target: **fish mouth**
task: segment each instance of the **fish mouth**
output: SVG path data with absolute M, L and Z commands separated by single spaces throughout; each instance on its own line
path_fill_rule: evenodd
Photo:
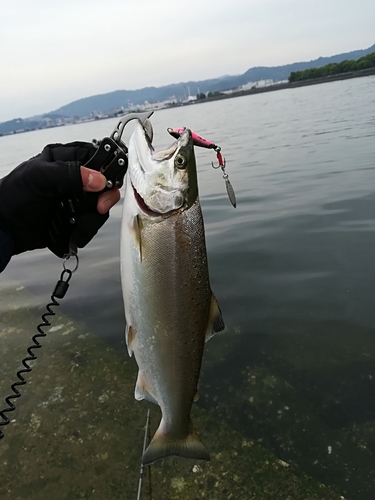
M 185 128 L 181 134 L 170 147 L 165 150 L 160 151 L 156 151 L 152 144 L 153 136 L 153 132 L 152 125 L 148 119 L 143 122 L 139 122 L 141 126 L 142 134 L 145 142 L 146 142 L 149 152 L 153 159 L 157 161 L 166 160 L 171 159 L 179 147 L 187 146 L 188 142 L 192 142 L 191 130 Z
M 147 215 L 153 217 L 159 217 L 164 214 L 154 211 L 147 205 L 142 197 L 137 191 L 132 183 L 131 184 L 133 190 L 134 196 L 134 197 L 136 201 L 139 208 Z

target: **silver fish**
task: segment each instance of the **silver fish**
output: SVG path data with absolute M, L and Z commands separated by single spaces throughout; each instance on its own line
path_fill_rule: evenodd
M 144 465 L 172 455 L 209 460 L 209 454 L 205 446 L 201 443 L 190 418 L 192 404 L 197 396 L 197 388 L 205 341 L 225 327 L 218 303 L 210 288 L 203 221 L 198 193 L 196 162 L 191 131 L 186 129 L 175 143 L 166 151 L 155 152 L 151 144 L 149 123 L 143 125 L 138 121 L 129 143 L 129 165 L 125 183 L 125 193 L 121 240 L 121 271 L 126 320 L 126 338 L 129 354 L 134 353 L 139 370 L 134 396 L 138 400 L 145 399 L 159 405 L 162 413 L 160 425 L 142 458 Z

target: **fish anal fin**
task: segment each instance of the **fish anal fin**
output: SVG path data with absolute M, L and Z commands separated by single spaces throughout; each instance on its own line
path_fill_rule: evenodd
M 180 439 L 172 438 L 163 429 L 163 420 L 162 420 L 159 427 L 154 436 L 150 444 L 144 453 L 142 459 L 143 465 L 148 465 L 158 460 L 166 458 L 170 456 L 177 456 L 208 461 L 210 458 L 209 452 L 200 440 L 190 420 L 189 430 L 186 436 Z
M 134 344 L 135 338 L 135 331 L 133 327 L 127 324 L 125 330 L 125 337 L 128 350 L 129 356 L 132 357 Z
M 219 332 L 223 330 L 225 326 L 220 308 L 216 297 L 212 293 L 209 315 L 209 319 L 206 331 L 205 338 L 206 343 L 214 334 Z
M 199 393 L 197 392 L 196 391 L 193 401 L 196 402 L 199 400 Z
M 135 399 L 139 401 L 144 399 L 155 404 L 159 404 L 158 403 L 155 397 L 147 386 L 144 375 L 140 370 L 138 374 L 134 395 Z

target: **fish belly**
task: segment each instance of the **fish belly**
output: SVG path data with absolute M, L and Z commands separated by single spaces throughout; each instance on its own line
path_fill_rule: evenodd
M 208 458 L 208 452 L 197 438 L 190 419 L 190 410 L 196 393 L 210 311 L 212 293 L 209 282 L 203 222 L 199 200 L 188 210 L 177 212 L 167 217 L 147 217 L 135 209 L 135 200 L 126 194 L 125 198 L 121 248 L 121 271 L 126 320 L 128 329 L 127 338 L 129 352 L 134 353 L 139 369 L 136 391 L 136 399 L 147 399 L 160 405 L 162 413 L 162 421 L 153 441 L 159 439 L 151 455 L 143 461 L 149 463 L 170 454 Z M 186 439 L 199 442 L 200 448 L 195 442 L 195 452 L 188 452 Z M 172 444 L 167 451 L 165 440 Z

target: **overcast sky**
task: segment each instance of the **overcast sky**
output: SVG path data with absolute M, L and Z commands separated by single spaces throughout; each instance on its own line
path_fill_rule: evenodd
M 121 89 L 134 89 L 150 86 L 158 86 L 190 80 L 202 80 L 228 74 L 241 74 L 251 67 L 259 65 L 270 66 L 302 61 L 368 47 L 375 43 L 375 0 L 99 0 L 3 0 L 1 4 L 0 23 L 0 122 L 17 117 L 26 117 L 50 111 L 80 98 Z

